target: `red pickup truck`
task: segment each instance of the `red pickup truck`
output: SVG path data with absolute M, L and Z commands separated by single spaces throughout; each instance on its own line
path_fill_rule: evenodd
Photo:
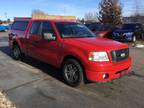
M 55 19 L 51 19 L 53 18 L 48 19 L 40 17 L 41 18 L 15 18 L 14 23 L 13 23 L 9 32 L 9 45 L 13 51 L 13 55 L 16 60 L 20 60 L 25 55 L 27 55 L 47 63 L 52 65 L 60 69 L 67 84 L 74 87 L 81 85 L 85 79 L 90 81 L 97 82 L 108 82 L 114 79 L 120 78 L 122 76 L 131 72 L 131 58 L 129 55 L 129 50 L 128 45 L 111 40 L 97 37 L 85 26 L 72 20 L 65 20 L 60 18 Z

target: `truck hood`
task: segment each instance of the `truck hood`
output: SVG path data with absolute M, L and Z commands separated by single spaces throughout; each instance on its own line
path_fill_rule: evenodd
M 76 38 L 68 39 L 64 39 L 64 43 L 70 45 L 77 47 L 81 47 L 81 49 L 84 49 L 88 51 L 108 51 L 121 49 L 126 48 L 128 48 L 128 45 L 112 40 L 98 37 L 93 37 L 95 38 Z

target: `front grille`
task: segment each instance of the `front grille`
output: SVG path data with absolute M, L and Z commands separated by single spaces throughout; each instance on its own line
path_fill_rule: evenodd
M 129 48 L 125 49 L 117 50 L 111 51 L 111 53 L 112 61 L 115 62 L 119 62 L 125 60 L 129 57 Z

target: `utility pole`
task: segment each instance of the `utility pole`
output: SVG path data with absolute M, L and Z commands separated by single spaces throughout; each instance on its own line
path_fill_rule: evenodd
M 67 10 L 66 10 L 65 6 L 63 10 L 64 15 L 66 15 Z
M 134 17 L 134 22 L 139 22 L 140 10 L 140 4 L 139 6 L 140 0 L 134 0 L 134 5 L 133 3 L 134 7 L 135 11 L 134 9 L 135 12 Z
M 134 2 L 135 8 L 135 14 L 137 17 L 140 13 L 140 0 L 135 0 L 135 4 Z
M 5 11 L 4 15 L 7 21 L 7 13 Z

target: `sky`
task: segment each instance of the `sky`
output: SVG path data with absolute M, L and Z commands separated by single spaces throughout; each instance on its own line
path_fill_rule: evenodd
M 4 20 L 8 18 L 13 19 L 13 17 L 30 17 L 31 15 L 32 10 L 38 9 L 43 11 L 51 15 L 73 15 L 81 18 L 84 17 L 85 13 L 90 12 L 98 12 L 99 2 L 102 0 L 1 0 L 0 3 L 0 19 Z M 123 8 L 123 16 L 128 16 L 130 15 L 134 12 L 135 4 L 136 3 L 135 0 L 120 0 L 121 3 Z M 142 0 L 138 0 L 138 7 L 144 7 L 144 1 Z

